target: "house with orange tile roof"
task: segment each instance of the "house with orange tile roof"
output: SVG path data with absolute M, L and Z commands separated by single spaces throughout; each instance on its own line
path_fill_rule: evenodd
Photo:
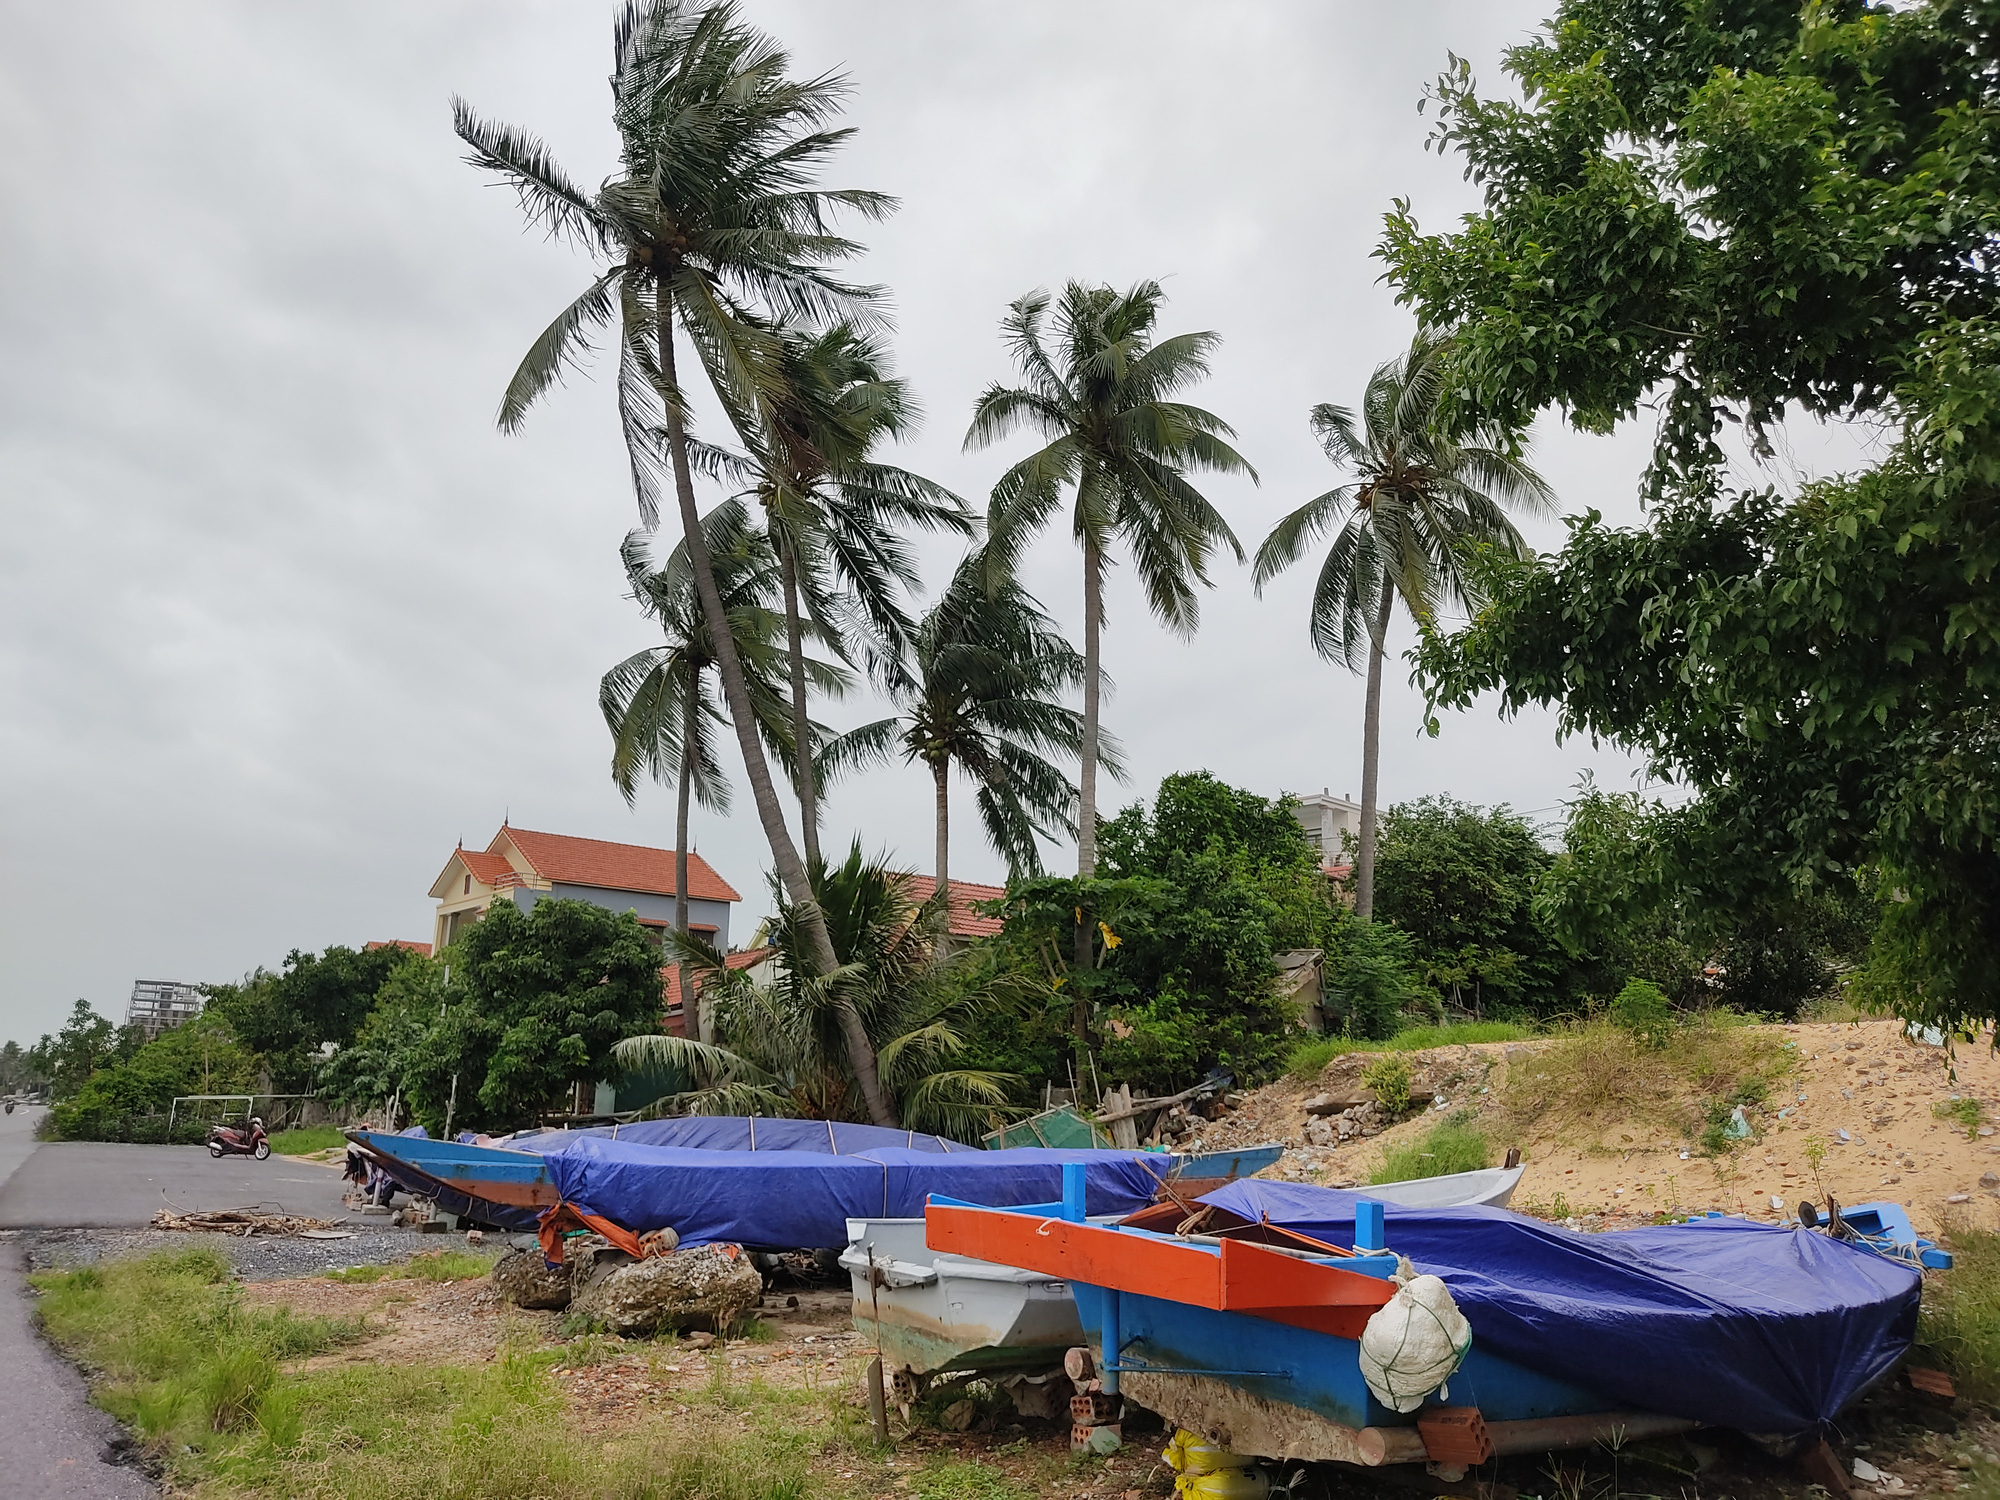
M 674 912 L 676 860 L 674 851 L 515 828 L 504 823 L 484 851 L 456 848 L 429 891 L 436 903 L 433 948 L 448 946 L 497 899 L 508 899 L 527 912 L 541 899 L 581 899 L 617 912 L 631 911 L 656 936 L 671 926 Z M 728 948 L 731 908 L 743 898 L 700 855 L 688 854 L 689 929 L 719 949 Z

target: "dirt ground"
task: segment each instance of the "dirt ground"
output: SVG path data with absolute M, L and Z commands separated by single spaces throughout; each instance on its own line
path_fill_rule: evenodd
M 1288 1154 L 1264 1175 L 1344 1186 L 1366 1182 L 1389 1144 L 1420 1136 L 1446 1112 L 1469 1108 L 1486 1122 L 1496 1148 L 1521 1146 L 1526 1167 L 1512 1207 L 1549 1218 L 1592 1218 L 1605 1225 L 1649 1220 L 1657 1213 L 1715 1208 L 1771 1220 L 1789 1216 L 1801 1198 L 1823 1203 L 1828 1192 L 1844 1205 L 1884 1199 L 1904 1205 L 1920 1232 L 1933 1233 L 1947 1219 L 1991 1228 L 2000 1222 L 2000 1138 L 1991 1122 L 2000 1111 L 2000 1064 L 1990 1034 L 1950 1050 L 1907 1038 L 1893 1021 L 1744 1028 L 1776 1039 L 1794 1061 L 1762 1106 L 1745 1112 L 1756 1132 L 1750 1142 L 1712 1158 L 1693 1141 L 1630 1121 L 1609 1123 L 1586 1134 L 1558 1124 L 1511 1139 L 1499 1103 L 1512 1071 L 1528 1066 L 1549 1041 L 1469 1045 L 1409 1054 L 1420 1099 L 1429 1094 L 1444 1103 L 1373 1137 L 1326 1148 L 1304 1144 L 1305 1101 L 1331 1085 L 1351 1082 L 1368 1058 L 1341 1057 L 1309 1083 L 1287 1078 L 1252 1093 L 1240 1108 L 1195 1133 L 1201 1147 L 1283 1141 Z M 1932 1114 L 1934 1105 L 1954 1095 L 1979 1100 L 1985 1120 L 1976 1136 Z M 1824 1143 L 1825 1157 L 1816 1179 L 1805 1156 L 1808 1137 Z
M 364 1318 L 370 1338 L 310 1362 L 315 1366 L 350 1362 L 469 1363 L 495 1359 L 510 1342 L 524 1341 L 565 1351 L 554 1376 L 571 1405 L 581 1433 L 608 1438 L 650 1413 L 695 1410 L 720 1379 L 822 1391 L 859 1412 L 869 1348 L 849 1323 L 850 1296 L 844 1287 L 780 1287 L 767 1295 L 756 1337 L 709 1341 L 706 1336 L 625 1341 L 597 1335 L 563 1338 L 558 1314 L 503 1308 L 485 1279 L 448 1283 L 396 1280 L 351 1285 L 316 1277 L 252 1283 L 244 1294 L 261 1305 L 286 1305 L 298 1313 Z M 1294 1492 L 1298 1500 L 1359 1500 L 1384 1495 L 1433 1496 L 1459 1492 L 1478 1500 L 1514 1500 L 1519 1494 L 1612 1500 L 1619 1495 L 1727 1495 L 1739 1500 L 1813 1500 L 1798 1471 L 1730 1433 L 1705 1433 L 1609 1453 L 1560 1454 L 1502 1461 L 1461 1486 L 1442 1485 L 1415 1468 L 1363 1473 L 1316 1466 Z M 1134 1500 L 1172 1493 L 1171 1476 L 1158 1457 L 1167 1433 L 1146 1413 L 1128 1414 L 1126 1448 L 1104 1459 L 1071 1456 L 1066 1426 L 1017 1418 L 1000 1402 L 987 1404 L 972 1431 L 952 1432 L 892 1418 L 893 1451 L 877 1456 L 843 1450 L 829 1454 L 822 1479 L 831 1491 L 859 1496 L 946 1492 L 925 1479 L 942 1464 L 978 1464 L 996 1472 L 1018 1493 L 1086 1500 Z M 1844 1470 L 1858 1457 L 1874 1464 L 1884 1477 L 1856 1493 L 1910 1497 L 1966 1491 L 1967 1483 L 1990 1484 L 2000 1465 L 2000 1422 L 1985 1408 L 1923 1395 L 1899 1378 L 1885 1382 L 1844 1418 L 1837 1450 Z M 967 1497 L 1009 1493 L 967 1486 Z

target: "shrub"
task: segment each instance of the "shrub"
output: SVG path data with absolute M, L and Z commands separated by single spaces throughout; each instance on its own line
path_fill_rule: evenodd
M 1654 1047 L 1664 1047 L 1676 1022 L 1674 1011 L 1664 991 L 1651 981 L 1634 976 L 1629 978 L 1610 1006 L 1610 1016 L 1615 1026 Z
M 1406 1057 L 1395 1054 L 1386 1054 L 1371 1061 L 1362 1070 L 1361 1081 L 1374 1095 L 1378 1103 L 1392 1116 L 1402 1115 L 1410 1106 L 1412 1070 Z
M 1982 1119 L 1982 1111 L 1978 1100 L 1967 1097 L 1959 1097 L 1936 1102 L 1932 1108 L 1933 1117 L 1947 1121 L 1966 1132 L 1969 1138 L 1975 1138 Z
M 2000 1401 L 2000 1232 L 1952 1226 L 1945 1235 L 1957 1262 L 1950 1273 L 1925 1277 L 1917 1340 L 1936 1350 L 1957 1381 L 1961 1395 L 1980 1401 Z
M 1478 1170 L 1489 1165 L 1489 1147 L 1485 1134 L 1471 1122 L 1454 1118 L 1442 1121 L 1419 1139 L 1386 1148 L 1383 1164 L 1368 1177 L 1371 1184 L 1383 1184 Z

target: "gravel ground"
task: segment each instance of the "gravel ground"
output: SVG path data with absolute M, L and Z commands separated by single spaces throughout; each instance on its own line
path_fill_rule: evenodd
M 245 1280 L 258 1281 L 307 1276 L 356 1265 L 392 1263 L 424 1251 L 464 1246 L 463 1235 L 423 1235 L 411 1229 L 387 1227 L 362 1231 L 343 1239 L 312 1239 L 270 1236 L 243 1237 L 210 1232 L 88 1229 L 0 1232 L 0 1242 L 16 1241 L 30 1270 L 61 1268 L 129 1255 L 201 1246 L 222 1250 Z M 507 1237 L 487 1235 L 488 1248 L 507 1241 Z M 532 1236 L 519 1236 L 522 1244 L 532 1243 Z

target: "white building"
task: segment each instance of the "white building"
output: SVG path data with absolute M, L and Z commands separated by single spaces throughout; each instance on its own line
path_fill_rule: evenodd
M 135 981 L 126 1016 L 126 1024 L 140 1026 L 149 1040 L 199 1015 L 202 1008 L 202 996 L 198 986 L 179 982 L 142 979 Z
M 1321 856 L 1322 863 L 1330 867 L 1347 863 L 1350 857 L 1345 851 L 1344 834 L 1348 840 L 1358 839 L 1360 830 L 1361 805 L 1346 796 L 1335 798 L 1327 788 L 1320 793 L 1299 796 L 1294 813 L 1305 832 L 1308 841 Z

